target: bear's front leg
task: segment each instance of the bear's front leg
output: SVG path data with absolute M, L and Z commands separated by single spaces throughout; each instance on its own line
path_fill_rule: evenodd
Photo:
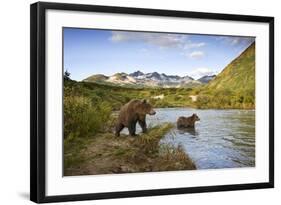
M 129 131 L 129 135 L 132 136 L 136 136 L 136 132 L 135 134 L 136 130 L 136 122 L 133 123 L 128 127 Z
M 138 122 L 142 129 L 143 133 L 146 133 L 147 131 L 147 126 L 145 120 L 139 120 Z

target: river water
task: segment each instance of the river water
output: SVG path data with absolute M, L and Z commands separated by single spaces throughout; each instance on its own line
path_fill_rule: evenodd
M 167 122 L 175 123 L 175 127 L 161 140 L 161 143 L 176 145 L 181 145 L 195 163 L 198 169 L 230 168 L 239 167 L 255 167 L 255 110 L 237 110 L 231 109 L 227 110 L 205 109 L 179 108 L 160 108 L 156 110 L 156 115 L 147 117 L 147 121 L 148 127 Z M 196 122 L 195 129 L 184 130 L 178 130 L 176 127 L 176 121 L 179 116 L 191 116 L 194 112 L 199 116 L 200 121 Z M 137 132 L 139 132 L 141 128 L 137 127 Z

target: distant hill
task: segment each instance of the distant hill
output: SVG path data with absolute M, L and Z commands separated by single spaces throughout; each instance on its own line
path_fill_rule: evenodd
M 100 74 L 96 74 L 96 75 L 89 76 L 88 78 L 84 79 L 84 81 L 91 82 L 100 82 L 108 80 L 108 77 L 104 75 Z
M 198 79 L 197 81 L 198 81 L 204 84 L 208 83 L 210 81 L 216 77 L 216 75 L 208 75 L 204 76 Z
M 191 87 L 195 87 L 202 84 L 201 82 L 193 79 L 192 77 L 188 76 L 183 76 L 183 77 L 176 75 L 167 75 L 163 73 L 154 72 L 150 73 L 144 73 L 140 71 L 139 71 L 134 72 L 129 74 L 125 73 L 117 73 L 111 76 L 107 76 L 99 74 L 97 75 L 93 75 L 83 80 L 83 81 L 87 82 L 100 83 L 114 85 L 122 86 L 137 87 L 152 87 L 173 88 L 179 88 L 183 87 L 187 88 Z
M 255 104 L 255 42 L 246 49 L 235 59 L 223 69 L 224 70 L 220 73 L 212 80 L 198 91 L 198 102 L 199 107 L 221 107 L 226 108 L 230 107 L 239 108 L 254 108 Z
M 253 92 L 255 89 L 255 43 L 252 44 L 234 60 L 224 68 L 222 72 L 218 75 L 217 74 L 216 78 L 207 85 L 207 89 L 222 90 L 229 89 L 233 92 L 238 92 L 248 90 Z

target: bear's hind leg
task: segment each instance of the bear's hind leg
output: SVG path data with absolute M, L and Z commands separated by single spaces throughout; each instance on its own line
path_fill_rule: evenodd
M 124 127 L 124 125 L 120 123 L 117 124 L 115 130 L 116 128 L 115 132 L 115 136 L 119 137 L 120 135 L 120 133 Z

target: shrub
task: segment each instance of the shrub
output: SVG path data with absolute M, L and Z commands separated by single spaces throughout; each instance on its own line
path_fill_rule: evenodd
M 77 96 L 65 96 L 64 99 L 64 138 L 69 138 L 69 140 L 79 137 L 88 137 L 95 134 L 102 129 L 105 123 L 109 118 L 111 112 L 111 108 L 107 103 L 102 103 L 94 104 L 91 99 L 87 97 Z
M 199 95 L 197 98 L 196 104 L 198 107 L 199 108 L 203 108 L 207 107 L 207 106 L 210 101 L 210 97 L 206 95 Z

